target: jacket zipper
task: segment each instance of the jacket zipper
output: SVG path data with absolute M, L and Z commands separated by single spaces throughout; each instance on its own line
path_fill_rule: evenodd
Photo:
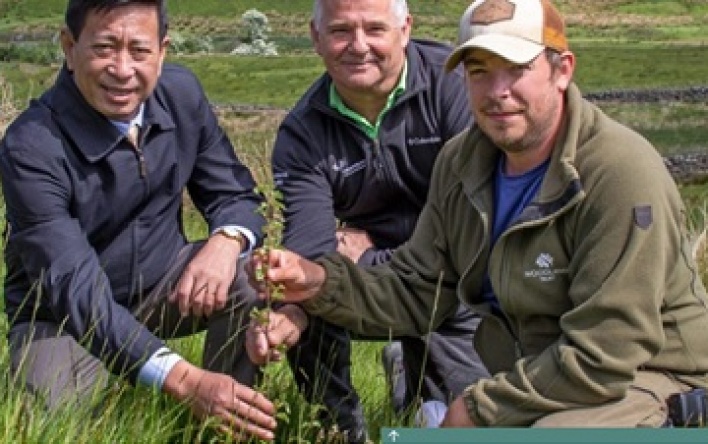
M 143 151 L 139 147 L 134 147 L 135 151 L 138 158 L 139 168 L 140 177 L 143 179 L 146 178 L 147 174 L 147 167 Z
M 483 316 L 492 318 L 496 321 L 499 321 L 509 333 L 513 339 L 515 356 L 517 360 L 523 357 L 523 351 L 517 334 L 514 330 L 508 317 L 501 309 L 492 311 L 491 306 L 487 313 L 483 313 Z M 482 213 L 474 197 L 466 193 L 470 203 L 476 212 L 481 215 Z M 473 266 L 469 264 L 461 276 L 461 281 L 467 276 Z M 489 222 L 487 219 L 484 223 L 484 229 L 488 237 L 490 236 L 489 232 Z M 480 244 L 482 245 L 488 242 L 488 238 Z M 491 257 L 491 250 L 490 252 L 490 259 Z
M 380 172 L 385 176 L 385 172 L 384 165 L 382 160 L 382 156 L 381 147 L 378 139 L 373 139 L 373 164 L 377 171 L 377 173 Z
M 550 218 L 550 215 L 546 215 L 541 218 L 519 222 L 520 221 L 513 222 L 511 226 L 506 229 L 500 236 L 496 243 L 497 247 L 501 243 L 502 239 L 514 231 L 520 230 L 526 227 L 531 227 L 540 225 Z M 515 351 L 518 359 L 523 356 L 523 351 L 518 336 L 518 332 L 513 327 L 506 313 L 500 310 L 500 314 L 503 322 L 507 327 L 514 339 Z M 504 269 L 502 271 L 502 275 L 509 275 L 508 262 L 504 260 L 503 265 Z M 499 253 L 504 257 L 506 252 Z
M 138 138 L 136 145 L 131 144 L 133 143 L 128 142 L 132 147 L 137 157 L 138 163 L 138 168 L 141 180 L 147 178 L 147 168 L 145 156 L 143 151 L 141 147 L 147 132 L 147 127 L 146 131 L 139 133 Z
M 514 328 L 507 314 L 500 307 L 496 310 L 497 314 L 491 313 L 490 315 L 498 318 L 512 337 L 514 342 L 514 352 L 517 360 L 523 358 L 523 349 L 520 342 L 518 333 Z M 507 233 L 511 228 L 511 227 L 504 231 L 496 242 L 496 248 L 500 248 L 498 246 L 500 241 Z M 506 269 L 508 262 L 503 262 L 505 269 L 503 270 L 505 275 L 507 274 L 508 270 Z M 473 202 L 473 206 L 478 213 L 481 213 L 477 205 Z M 490 261 L 494 248 L 491 249 L 489 256 Z M 494 292 L 494 297 L 498 299 L 497 292 Z M 489 227 L 486 226 L 487 233 L 489 233 Z M 489 265 L 487 271 L 489 274 Z M 489 276 L 490 282 L 491 280 L 491 276 Z

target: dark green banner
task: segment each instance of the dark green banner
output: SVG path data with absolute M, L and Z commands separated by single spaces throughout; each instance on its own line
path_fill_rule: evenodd
M 693 443 L 708 444 L 708 428 L 622 429 L 557 429 L 525 428 L 433 429 L 423 428 L 381 428 L 381 442 L 385 444 L 435 443 L 443 444 L 456 443 L 493 444 L 529 444 L 533 443 L 546 444 L 615 444 L 632 443 L 645 444 L 662 443 L 670 444 Z

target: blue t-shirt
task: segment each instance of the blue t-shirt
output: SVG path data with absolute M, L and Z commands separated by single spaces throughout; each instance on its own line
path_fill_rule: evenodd
M 549 160 L 520 175 L 508 175 L 504 173 L 506 156 L 500 156 L 494 176 L 494 218 L 492 228 L 490 248 L 494 246 L 499 237 L 516 219 L 537 194 L 549 165 Z M 493 307 L 498 309 L 498 302 L 492 288 L 488 274 L 484 281 L 483 292 L 485 300 L 492 302 Z

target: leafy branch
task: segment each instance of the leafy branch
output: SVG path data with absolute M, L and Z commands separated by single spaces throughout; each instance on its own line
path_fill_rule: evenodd
M 263 228 L 264 239 L 263 245 L 256 254 L 260 254 L 262 258 L 254 272 L 256 280 L 264 285 L 266 296 L 266 305 L 262 309 L 254 308 L 251 313 L 251 318 L 267 330 L 270 314 L 273 309 L 273 304 L 284 299 L 282 284 L 276 284 L 268 279 L 268 264 L 267 260 L 272 250 L 281 247 L 283 223 L 284 225 L 282 194 L 271 184 L 266 185 L 260 184 L 254 190 L 264 199 L 256 211 L 264 217 L 266 222 Z M 281 344 L 282 348 L 281 352 L 285 352 L 285 344 Z

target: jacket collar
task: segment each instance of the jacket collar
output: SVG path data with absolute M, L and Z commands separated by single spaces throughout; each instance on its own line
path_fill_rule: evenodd
M 71 72 L 63 66 L 52 89 L 45 94 L 41 99 L 52 112 L 57 123 L 62 129 L 67 139 L 72 141 L 75 147 L 88 161 L 95 162 L 109 154 L 124 138 L 118 129 L 106 118 L 91 107 L 81 94 L 73 80 Z M 156 98 L 154 93 L 146 100 L 143 126 L 147 128 L 153 125 L 162 130 L 174 129 L 175 125 L 168 112 Z
M 421 91 L 430 87 L 430 81 L 426 70 L 421 69 L 422 62 L 420 54 L 415 40 L 411 39 L 406 48 L 406 57 L 408 65 L 408 71 L 406 88 L 403 94 L 399 97 L 399 101 L 402 101 L 408 98 L 416 95 Z

